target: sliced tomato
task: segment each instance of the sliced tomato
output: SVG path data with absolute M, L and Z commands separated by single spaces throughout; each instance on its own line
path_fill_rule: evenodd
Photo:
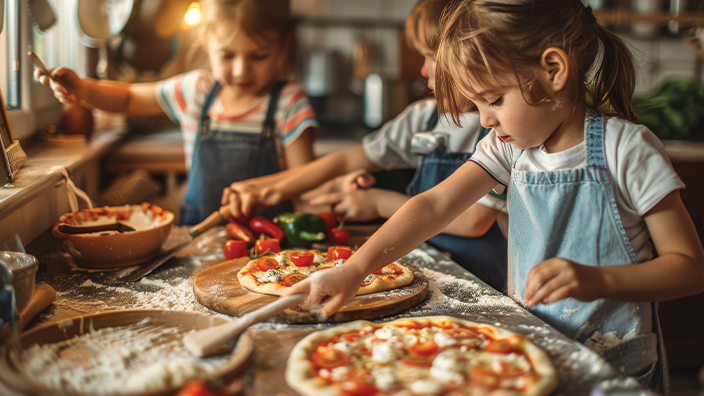
M 283 279 L 283 281 L 284 285 L 289 287 L 294 285 L 298 283 L 307 278 L 307 276 L 303 274 L 297 273 L 290 273 L 292 274 L 287 274 Z
M 249 252 L 246 245 L 246 242 L 241 240 L 227 240 L 223 248 L 223 252 L 226 259 L 231 260 L 237 258 L 248 256 Z
M 273 258 L 269 257 L 262 257 L 257 260 L 257 266 L 260 270 L 265 271 L 272 269 L 277 269 L 279 265 L 278 261 Z
M 360 381 L 346 381 L 341 384 L 341 388 L 345 395 L 354 396 L 371 396 L 375 395 L 379 393 L 379 389 L 374 386 L 365 383 Z
M 275 253 L 280 253 L 280 247 L 278 239 L 273 239 L 258 239 L 255 243 L 255 250 L 258 254 L 262 254 L 270 250 Z
M 427 340 L 424 342 L 418 342 L 414 344 L 409 349 L 414 353 L 421 356 L 429 356 L 434 354 L 438 351 L 439 347 L 433 340 Z
M 348 357 L 341 351 L 337 349 L 329 347 L 318 347 L 315 351 L 311 357 L 311 361 L 315 367 L 329 369 L 344 365 L 348 362 Z
M 298 267 L 308 267 L 312 265 L 314 261 L 315 257 L 315 253 L 308 251 L 303 251 L 301 252 L 291 252 L 289 256 L 293 264 Z
M 351 248 L 339 246 L 329 246 L 327 253 L 327 259 L 335 261 L 341 259 L 347 260 L 351 256 L 353 252 Z
M 378 270 L 373 272 L 372 274 L 382 275 L 383 274 L 383 270 L 386 266 Z

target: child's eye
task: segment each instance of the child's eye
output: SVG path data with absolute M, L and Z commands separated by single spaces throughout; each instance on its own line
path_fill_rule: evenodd
M 500 97 L 496 100 L 493 102 L 489 103 L 489 106 L 497 106 L 502 104 L 503 100 L 503 96 L 501 97 Z
M 266 53 L 268 54 L 255 54 L 251 55 L 251 59 L 256 60 L 264 60 L 268 58 L 269 58 L 270 54 Z

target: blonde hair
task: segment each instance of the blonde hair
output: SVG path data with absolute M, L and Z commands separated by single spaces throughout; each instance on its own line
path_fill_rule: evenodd
M 427 48 L 434 52 L 437 51 L 441 33 L 441 20 L 443 15 L 446 11 L 448 5 L 455 3 L 455 0 L 419 0 L 414 6 L 406 20 L 405 25 L 405 34 L 408 44 L 419 52 L 422 52 L 423 48 Z
M 200 39 L 205 43 L 209 36 L 213 34 L 219 24 L 226 23 L 230 25 L 233 36 L 240 30 L 251 38 L 269 43 L 275 42 L 285 52 L 284 56 L 285 62 L 278 74 L 278 77 L 284 78 L 291 74 L 292 56 L 291 45 L 292 23 L 290 17 L 290 0 L 201 0 L 201 6 L 203 18 L 200 25 Z
M 439 111 L 451 113 L 455 122 L 459 122 L 460 106 L 467 101 L 458 89 L 464 78 L 489 87 L 500 87 L 511 75 L 518 81 L 526 102 L 533 104 L 545 103 L 551 100 L 537 82 L 541 54 L 549 47 L 561 48 L 569 56 L 569 80 L 566 85 L 577 99 L 593 110 L 606 114 L 612 114 L 633 122 L 638 122 L 632 103 L 636 74 L 632 54 L 620 38 L 598 24 L 590 9 L 578 0 L 464 0 L 442 21 L 444 26 L 437 55 L 436 90 Z

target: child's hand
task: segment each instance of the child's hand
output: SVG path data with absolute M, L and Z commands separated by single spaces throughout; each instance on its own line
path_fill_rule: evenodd
M 322 314 L 327 317 L 332 315 L 353 298 L 354 298 L 360 286 L 367 275 L 359 272 L 355 265 L 346 264 L 338 267 L 315 272 L 312 276 L 290 288 L 284 295 L 287 295 L 299 293 L 310 292 L 309 296 L 306 302 L 306 306 L 310 307 L 320 304 L 325 300 Z
M 376 195 L 377 189 L 356 189 L 345 192 L 338 192 L 321 195 L 309 201 L 311 206 L 326 205 L 332 205 L 334 213 L 346 221 L 359 222 L 365 222 L 377 219 L 380 215 L 377 208 L 376 202 L 377 198 Z
M 84 81 L 72 70 L 65 68 L 50 69 L 50 71 L 54 79 L 58 80 L 60 82 L 61 86 L 53 80 L 40 69 L 34 69 L 34 76 L 41 84 L 49 86 L 52 90 L 56 98 L 62 103 L 68 102 L 72 103 L 76 103 L 84 100 L 83 96 Z
M 540 303 L 550 304 L 566 298 L 573 298 L 579 301 L 588 302 L 601 297 L 599 293 L 604 287 L 604 280 L 598 267 L 588 266 L 576 263 L 566 259 L 557 257 L 546 260 L 533 267 L 528 275 L 526 283 L 526 290 L 524 299 L 530 309 Z
M 261 188 L 252 184 L 248 184 L 246 182 L 236 182 L 225 188 L 221 200 L 221 205 L 228 205 L 232 217 L 236 219 L 248 218 L 262 210 L 277 204 L 280 202 L 280 194 L 270 188 L 265 187 Z

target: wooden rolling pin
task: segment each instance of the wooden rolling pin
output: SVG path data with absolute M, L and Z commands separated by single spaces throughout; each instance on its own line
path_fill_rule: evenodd
M 22 332 L 29 322 L 50 305 L 52 304 L 55 299 L 56 293 L 52 286 L 45 284 L 36 284 L 34 290 L 34 291 L 27 305 L 20 314 L 18 324 L 19 331 Z

